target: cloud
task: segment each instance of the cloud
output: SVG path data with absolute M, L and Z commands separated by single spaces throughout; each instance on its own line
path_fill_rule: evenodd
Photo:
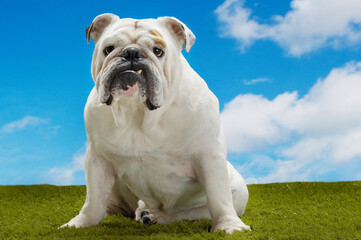
M 75 174 L 81 171 L 84 171 L 84 163 L 85 159 L 86 145 L 85 146 L 78 150 L 74 154 L 71 163 L 64 167 L 54 167 L 48 170 L 46 174 L 51 184 L 60 185 L 70 185 L 75 184 Z
M 285 93 L 278 96 L 273 100 L 269 100 L 260 95 L 247 94 L 238 96 L 229 103 L 226 104 L 221 114 L 221 120 L 227 141 L 228 147 L 228 151 L 232 152 L 241 153 L 262 148 L 266 145 L 275 144 L 288 138 L 290 129 L 280 126 L 282 120 L 283 114 L 288 111 L 297 100 L 297 92 L 292 93 Z
M 34 126 L 42 125 L 47 124 L 50 122 L 50 119 L 45 119 L 37 117 L 31 116 L 25 116 L 25 117 L 19 120 L 14 121 L 7 124 L 2 127 L 1 130 L 3 132 L 11 133 L 17 131 L 23 130 L 29 127 Z
M 240 45 L 240 49 L 244 51 L 256 41 L 263 39 L 274 41 L 287 51 L 290 56 L 300 56 L 317 50 L 324 47 L 332 47 L 336 49 L 348 46 L 353 46 L 361 42 L 361 15 L 358 10 L 361 9 L 361 1 L 357 0 L 348 0 L 347 3 L 337 0 L 293 0 L 290 5 L 291 9 L 283 16 L 275 15 L 265 21 L 271 23 L 261 23 L 262 20 L 252 14 L 252 9 L 246 8 L 244 0 L 226 0 L 223 4 L 218 7 L 215 12 L 221 25 L 221 36 L 234 38 L 238 40 Z
M 326 178 L 327 173 L 340 169 L 355 176 L 361 169 L 361 62 L 351 62 L 340 68 L 333 69 L 325 79 L 318 79 L 317 83 L 313 86 L 305 96 L 299 97 L 297 92 L 280 94 L 275 99 L 270 100 L 260 95 L 247 94 L 238 96 L 225 106 L 221 114 L 221 120 L 227 141 L 229 152 L 240 154 L 259 152 L 266 153 L 273 157 L 272 164 L 267 160 L 268 175 L 263 177 L 258 174 L 258 180 L 262 182 L 267 181 L 310 180 Z M 262 163 L 253 159 L 253 162 L 248 162 L 242 167 L 247 171 L 251 171 L 253 166 Z M 354 168 L 356 163 L 356 169 L 349 169 L 352 165 Z M 342 173 L 338 177 L 343 178 Z
M 263 78 L 257 78 L 249 80 L 242 80 L 242 82 L 246 85 L 255 85 L 259 83 L 267 82 L 271 82 L 271 80 L 267 78 L 261 77 Z
M 275 160 L 270 158 L 267 156 L 256 156 L 252 162 L 246 163 L 244 165 L 237 167 L 237 171 L 241 172 L 247 184 L 258 184 L 262 183 L 283 182 L 306 181 L 310 180 L 310 175 L 312 172 L 308 169 L 304 169 L 304 164 L 301 163 L 294 160 L 289 160 L 283 161 L 279 159 Z M 262 169 L 263 171 L 259 173 L 259 169 Z M 263 174 L 266 172 L 268 174 Z

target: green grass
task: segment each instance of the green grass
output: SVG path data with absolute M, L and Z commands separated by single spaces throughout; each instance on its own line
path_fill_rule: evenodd
M 79 186 L 59 187 L 47 185 L 23 186 L 0 186 L 0 239 L 137 239 L 361 239 L 361 182 L 340 182 L 336 183 L 291 183 L 256 185 L 249 185 L 250 198 L 243 221 L 252 227 L 252 232 L 240 232 L 229 236 L 222 232 L 210 233 L 211 221 L 207 220 L 193 221 L 183 221 L 166 225 L 155 225 L 147 226 L 121 216 L 113 216 L 105 218 L 98 226 L 81 229 L 56 229 L 61 225 L 65 223 L 75 216 L 82 206 L 85 196 L 85 186 Z

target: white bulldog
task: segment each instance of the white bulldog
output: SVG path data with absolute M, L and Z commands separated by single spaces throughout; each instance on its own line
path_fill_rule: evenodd
M 250 229 L 239 218 L 244 212 L 248 199 L 248 190 L 243 178 L 226 159 L 226 143 L 220 126 L 219 103 L 202 78 L 191 68 L 181 53 L 184 44 L 187 53 L 195 41 L 195 36 L 183 23 L 173 17 L 164 17 L 142 20 L 122 19 L 112 14 L 103 14 L 96 17 L 86 31 L 87 40 L 93 39 L 95 43 L 91 72 L 95 85 L 88 98 L 84 113 L 88 140 L 85 163 L 87 193 L 85 203 L 79 214 L 62 227 L 84 227 L 98 224 L 107 214 L 120 213 L 143 223 L 168 223 L 180 220 L 194 220 L 211 217 L 213 223 L 212 231 L 222 230 L 228 233 Z

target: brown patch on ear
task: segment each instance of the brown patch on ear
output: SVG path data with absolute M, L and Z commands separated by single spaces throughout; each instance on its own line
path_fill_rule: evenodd
M 138 28 L 138 25 L 139 21 L 135 21 L 135 28 Z
M 155 44 L 162 46 L 164 48 L 168 47 L 167 46 L 162 35 L 156 30 L 152 29 L 153 30 L 150 30 L 151 35 L 155 36 L 154 40 L 153 38 Z
M 157 19 L 165 26 L 174 37 L 178 44 L 181 50 L 182 49 L 184 43 L 184 48 L 188 53 L 194 43 L 196 38 L 190 29 L 183 23 L 177 19 L 173 17 L 161 17 Z
M 92 29 L 93 25 L 92 23 L 91 25 L 86 28 L 86 36 L 87 42 L 89 45 L 90 41 L 90 33 Z
M 182 38 L 185 38 L 185 30 L 184 26 L 179 24 L 180 25 L 176 25 L 174 24 L 170 26 L 172 27 L 171 28 L 174 34 Z
M 86 36 L 88 44 L 90 43 L 90 42 L 91 37 L 94 41 L 95 42 L 97 41 L 105 28 L 114 20 L 120 17 L 117 16 L 112 14 L 101 14 L 94 19 L 91 25 L 87 28 L 86 29 Z

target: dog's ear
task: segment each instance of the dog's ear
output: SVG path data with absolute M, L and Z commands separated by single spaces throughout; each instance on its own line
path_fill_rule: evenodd
M 177 42 L 181 49 L 182 49 L 184 43 L 184 48 L 186 52 L 189 52 L 196 39 L 195 35 L 192 32 L 186 25 L 179 20 L 173 17 L 161 17 L 157 19 L 166 27 L 175 38 Z
M 119 17 L 113 14 L 105 13 L 107 14 L 102 14 L 97 16 L 93 21 L 91 25 L 87 28 L 86 29 L 86 36 L 88 44 L 90 43 L 90 42 L 91 37 L 94 41 L 96 43 L 103 31 L 108 25 L 114 21 L 114 20 L 119 19 Z

